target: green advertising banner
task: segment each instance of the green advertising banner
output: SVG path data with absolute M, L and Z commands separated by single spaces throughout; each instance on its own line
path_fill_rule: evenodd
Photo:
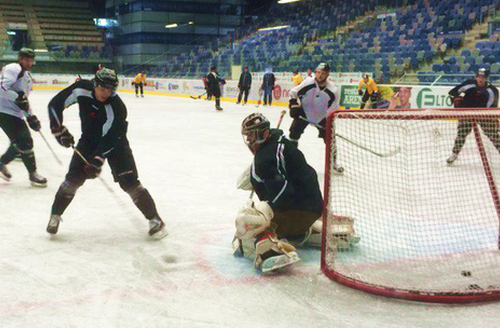
M 438 87 L 416 86 L 400 86 L 380 85 L 379 90 L 380 98 L 377 109 L 411 109 L 434 108 L 452 108 L 453 104 L 451 99 L 448 94 L 451 87 Z M 355 109 L 360 107 L 361 98 L 358 94 L 358 87 L 355 85 L 342 85 L 340 93 L 340 109 Z
M 346 109 L 359 108 L 360 106 L 361 98 L 358 94 L 358 87 L 354 85 L 343 85 L 342 87 L 341 85 L 340 106 L 341 108 Z

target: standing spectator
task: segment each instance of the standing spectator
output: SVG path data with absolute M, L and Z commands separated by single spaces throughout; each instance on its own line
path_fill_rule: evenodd
M 272 105 L 273 90 L 275 85 L 276 79 L 273 73 L 271 68 L 267 68 L 265 73 L 263 77 L 262 89 L 264 92 L 264 106 L 267 106 L 267 104 Z
M 244 95 L 244 100 L 243 105 L 246 105 L 248 99 L 250 88 L 251 90 L 252 77 L 249 71 L 248 70 L 248 66 L 244 66 L 244 71 L 240 76 L 239 82 L 238 84 L 239 92 L 238 99 L 236 104 L 240 104 L 242 99 L 243 93 Z
M 294 70 L 293 73 L 292 82 L 294 87 L 299 85 L 303 80 L 302 76 L 299 74 L 298 70 Z
M 312 71 L 309 67 L 307 70 L 307 77 L 313 77 L 312 72 Z
M 135 93 L 137 98 L 139 96 L 138 93 L 139 89 L 140 89 L 141 98 L 142 97 L 144 97 L 143 90 L 144 85 L 146 82 L 146 74 L 144 73 L 138 73 L 134 78 L 133 83 L 135 86 Z

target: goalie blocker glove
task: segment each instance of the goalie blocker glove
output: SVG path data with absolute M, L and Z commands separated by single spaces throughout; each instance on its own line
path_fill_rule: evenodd
M 69 148 L 73 146 L 75 142 L 74 138 L 65 126 L 60 126 L 52 129 L 52 133 L 60 145 L 65 146 L 63 147 Z

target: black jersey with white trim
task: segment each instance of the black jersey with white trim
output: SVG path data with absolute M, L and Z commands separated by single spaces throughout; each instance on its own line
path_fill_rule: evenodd
M 478 87 L 476 80 L 470 79 L 465 81 L 459 85 L 453 88 L 449 93 L 449 96 L 456 97 L 463 93 L 464 94 L 463 98 L 462 107 L 467 108 L 494 108 L 498 107 L 499 92 L 497 88 L 489 82 L 485 87 Z
M 339 106 L 339 88 L 328 81 L 326 87 L 320 87 L 317 83 L 315 78 L 308 77 L 299 85 L 291 89 L 289 94 L 291 99 L 300 99 L 301 105 L 305 113 L 308 120 L 309 121 L 316 124 L 325 119 L 328 114 Z
M 81 122 L 81 128 L 82 134 L 80 140 L 90 147 L 95 149 L 94 155 L 99 155 L 105 157 L 109 157 L 115 148 L 128 144 L 126 137 L 127 127 L 127 110 L 125 105 L 119 96 L 115 93 L 104 103 L 97 100 L 94 93 L 94 82 L 87 80 L 80 80 L 61 91 L 50 101 L 48 107 L 51 130 L 62 125 L 64 120 L 63 111 L 72 105 L 78 102 Z
M 291 142 L 284 136 L 282 130 L 272 129 L 270 137 L 261 146 L 256 153 L 251 168 L 251 183 L 260 200 L 268 201 L 273 210 L 287 210 L 296 209 L 317 212 L 320 216 L 323 206 L 323 201 L 316 172 L 307 162 L 302 152 Z

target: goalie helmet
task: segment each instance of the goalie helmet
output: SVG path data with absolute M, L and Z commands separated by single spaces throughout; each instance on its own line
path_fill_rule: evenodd
M 94 83 L 97 87 L 97 85 L 107 88 L 110 88 L 114 90 L 116 89 L 119 83 L 116 73 L 114 70 L 106 68 L 103 67 L 102 69 L 96 72 L 94 79 Z
M 254 155 L 262 143 L 266 141 L 270 133 L 270 123 L 268 119 L 260 113 L 253 113 L 248 116 L 243 120 L 242 124 L 242 128 L 241 132 L 245 143 L 251 151 Z

